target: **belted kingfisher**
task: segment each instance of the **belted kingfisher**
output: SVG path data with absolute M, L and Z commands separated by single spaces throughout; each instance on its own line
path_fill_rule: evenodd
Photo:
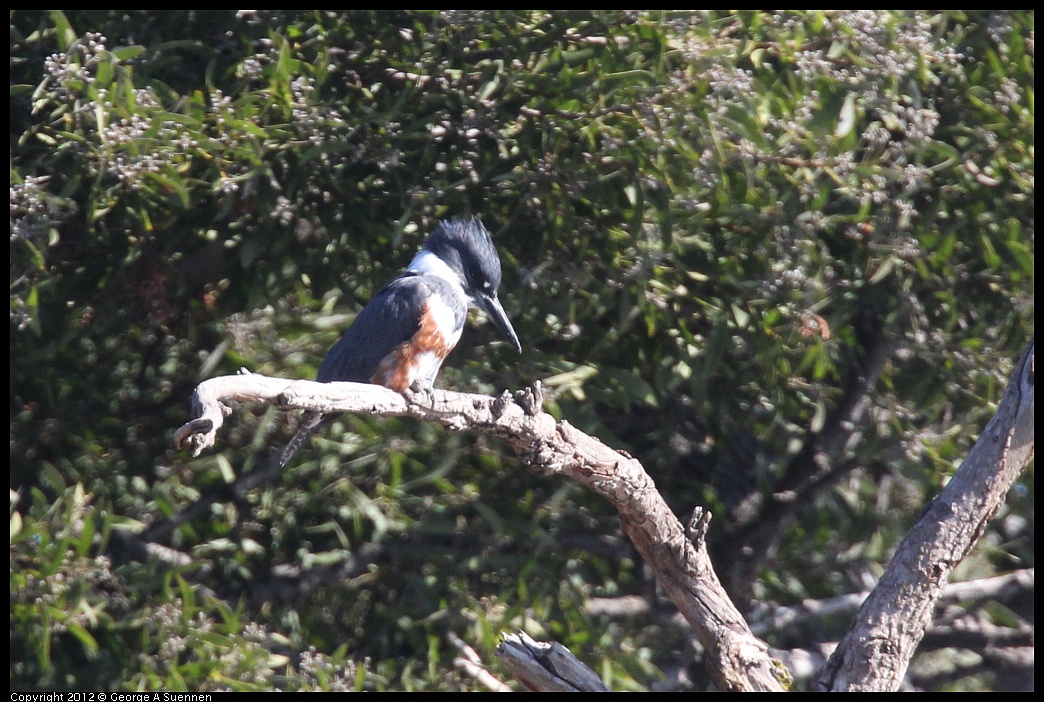
M 484 309 L 497 327 L 520 352 L 521 344 L 497 296 L 502 273 L 500 260 L 488 232 L 479 220 L 455 218 L 438 224 L 405 272 L 386 285 L 360 312 L 341 338 L 324 357 L 317 375 L 318 382 L 348 381 L 379 384 L 401 393 L 408 389 L 431 390 L 443 362 L 460 339 L 469 306 Z M 279 466 L 284 467 L 321 422 L 324 416 L 316 412 L 307 412 L 296 434 L 281 454 Z

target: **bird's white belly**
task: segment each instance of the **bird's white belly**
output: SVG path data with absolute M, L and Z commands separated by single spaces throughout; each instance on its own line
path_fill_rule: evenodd
M 457 317 L 453 309 L 438 296 L 432 296 L 428 301 L 426 313 L 430 324 L 434 326 L 442 340 L 441 346 L 444 352 L 426 350 L 419 353 L 414 357 L 414 366 L 412 382 L 419 379 L 429 385 L 433 383 L 446 356 L 458 343 L 462 333 L 463 325 L 458 325 Z

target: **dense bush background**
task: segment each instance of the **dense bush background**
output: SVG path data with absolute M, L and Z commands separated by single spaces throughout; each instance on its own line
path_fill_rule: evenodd
M 543 380 L 552 412 L 641 460 L 679 516 L 701 503 L 714 512 L 710 537 L 725 584 L 754 620 L 785 605 L 868 589 L 900 536 L 975 441 L 1033 329 L 1034 32 L 1032 12 L 528 12 L 18 11 L 11 14 L 11 677 L 13 689 L 472 689 L 478 684 L 454 671 L 455 635 L 491 662 L 500 632 L 518 629 L 568 645 L 618 690 L 705 683 L 686 632 L 656 611 L 614 617 L 591 603 L 656 592 L 604 504 L 572 484 L 528 475 L 501 444 L 403 420 L 344 417 L 323 433 L 280 480 L 179 529 L 168 545 L 186 555 L 179 567 L 116 558 L 115 535 L 164 518 L 263 459 L 291 434 L 296 419 L 265 407 L 239 408 L 213 453 L 193 461 L 169 448 L 197 381 L 238 369 L 307 379 L 361 304 L 405 265 L 438 218 L 474 213 L 492 230 L 507 271 L 500 295 L 525 347 L 520 357 L 488 326 L 470 325 L 439 380 L 441 387 L 491 393 Z M 926 648 L 910 670 L 911 685 L 932 689 L 1017 687 L 1033 675 L 996 643 Z M 1034 566 L 1032 469 L 956 576 L 966 581 Z M 774 647 L 814 651 L 843 632 L 849 615 L 815 619 L 764 633 Z M 1017 633 L 1033 622 L 1018 599 L 974 603 L 940 617 L 964 617 Z

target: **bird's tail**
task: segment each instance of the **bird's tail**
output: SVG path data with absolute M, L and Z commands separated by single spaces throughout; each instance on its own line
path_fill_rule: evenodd
M 284 449 L 280 457 L 278 466 L 281 470 L 287 464 L 307 441 L 321 423 L 324 415 L 317 412 L 308 412 L 304 414 L 298 430 Z

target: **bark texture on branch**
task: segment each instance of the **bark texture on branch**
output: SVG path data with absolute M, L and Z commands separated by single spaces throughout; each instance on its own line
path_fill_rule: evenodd
M 665 592 L 692 627 L 706 653 L 709 672 L 720 690 L 784 690 L 790 678 L 782 664 L 769 655 L 766 645 L 754 635 L 722 587 L 712 566 L 703 540 L 710 516 L 697 508 L 687 530 L 673 514 L 638 461 L 542 411 L 539 382 L 526 390 L 497 397 L 441 391 L 401 395 L 382 387 L 362 384 L 290 381 L 243 373 L 204 381 L 193 396 L 193 419 L 176 432 L 175 445 L 190 448 L 195 455 L 213 444 L 232 401 L 259 401 L 324 413 L 347 412 L 414 417 L 440 423 L 453 430 L 481 431 L 501 438 L 514 447 L 527 467 L 541 475 L 566 474 L 610 501 L 618 510 L 623 528 Z M 1010 486 L 1033 457 L 1034 385 L 1034 344 L 1032 340 L 1016 367 L 995 414 L 953 478 L 903 540 L 877 587 L 871 592 L 828 663 L 813 680 L 813 690 L 897 690 L 950 573 L 972 547 L 1002 503 Z
M 557 643 L 537 642 L 523 632 L 505 635 L 497 651 L 516 679 L 531 691 L 582 692 L 611 692 L 595 673 L 581 662 L 565 647 Z
M 769 655 L 767 646 L 754 635 L 722 587 L 712 566 L 701 534 L 709 516 L 704 515 L 695 534 L 688 533 L 659 494 L 653 482 L 638 461 L 542 411 L 540 383 L 512 395 L 506 391 L 498 397 L 442 391 L 401 395 L 382 387 L 363 384 L 279 380 L 251 374 L 213 378 L 199 385 L 193 397 L 193 419 L 176 432 L 175 445 L 190 448 L 195 455 L 213 444 L 224 417 L 230 413 L 226 401 L 266 401 L 293 408 L 329 413 L 346 412 L 407 416 L 441 423 L 452 430 L 472 430 L 492 434 L 511 444 L 528 468 L 542 475 L 563 474 L 573 478 L 611 502 L 619 512 L 622 526 L 666 593 L 691 626 L 706 652 L 709 671 L 721 690 L 783 690 L 789 679 L 783 666 Z
M 934 607 L 953 568 L 964 558 L 1002 504 L 1009 488 L 1034 456 L 1034 344 L 1032 340 L 1019 361 L 995 413 L 966 458 L 946 487 L 928 506 L 912 529 L 906 534 L 880 581 L 864 602 L 852 624 L 822 671 L 814 681 L 814 690 L 893 691 L 899 688 L 910 660 L 930 622 Z

